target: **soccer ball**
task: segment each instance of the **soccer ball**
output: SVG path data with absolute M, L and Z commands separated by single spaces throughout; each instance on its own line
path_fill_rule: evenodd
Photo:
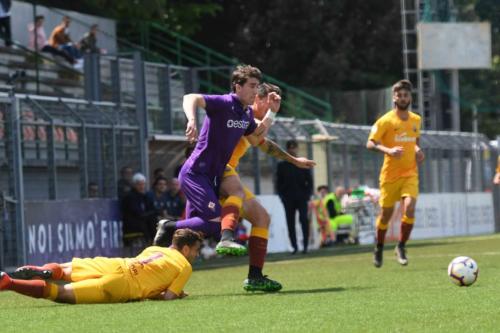
M 452 260 L 448 267 L 448 274 L 450 278 L 453 283 L 459 286 L 469 286 L 473 284 L 477 279 L 479 271 L 477 264 L 473 259 L 465 256 L 461 256 Z

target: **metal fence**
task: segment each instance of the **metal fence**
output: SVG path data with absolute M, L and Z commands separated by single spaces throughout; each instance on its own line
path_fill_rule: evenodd
M 313 157 L 318 163 L 314 174 L 316 186 L 326 184 L 331 187 L 341 185 L 347 188 L 365 185 L 377 188 L 379 173 L 383 160 L 382 154 L 369 151 L 365 148 L 370 129 L 369 126 L 350 125 L 324 122 L 317 120 L 298 120 L 291 118 L 279 118 L 268 135 L 283 146 L 286 141 L 292 139 L 299 141 L 299 151 L 302 156 Z M 419 167 L 420 189 L 421 193 L 480 192 L 493 190 L 492 181 L 498 151 L 490 146 L 488 139 L 482 134 L 455 132 L 422 131 L 420 145 L 426 155 L 425 162 Z M 240 166 L 242 176 L 256 191 L 267 194 L 274 193 L 274 176 L 276 162 L 255 149 L 254 154 L 243 159 Z
M 23 95 L 14 95 L 0 94 L 0 183 L 2 195 L 2 215 L 0 227 L 5 232 L 2 240 L 4 251 L 0 251 L 4 257 L 1 266 L 12 265 L 23 260 L 16 255 L 23 252 L 21 245 L 17 240 L 22 238 L 23 204 L 24 200 L 48 200 L 76 199 L 89 197 L 88 186 L 92 182 L 98 186 L 98 198 L 113 198 L 117 196 L 117 185 L 120 167 L 128 166 L 137 171 L 142 171 L 141 161 L 145 159 L 146 151 L 134 108 L 107 102 L 90 102 L 81 100 Z

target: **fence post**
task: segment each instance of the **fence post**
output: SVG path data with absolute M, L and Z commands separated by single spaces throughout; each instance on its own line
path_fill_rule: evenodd
M 93 101 L 101 101 L 100 76 L 100 58 L 98 54 L 84 54 L 84 85 L 85 99 Z
M 144 66 L 140 52 L 134 52 L 133 58 L 134 64 L 134 79 L 135 89 L 136 109 L 136 113 L 140 130 L 140 141 L 141 169 L 142 173 L 148 178 L 149 174 L 148 159 L 148 117 L 146 101 L 145 79 Z
M 10 120 L 11 134 L 12 150 L 13 156 L 12 163 L 14 180 L 13 181 L 13 194 L 16 201 L 15 205 L 16 215 L 16 233 L 17 255 L 17 262 L 19 266 L 26 263 L 25 231 L 24 210 L 24 189 L 22 152 L 21 145 L 22 137 L 20 109 L 19 101 L 12 93 L 11 98 L 11 115 Z
M 173 128 L 172 120 L 171 89 L 171 80 L 170 76 L 171 72 L 171 68 L 168 64 L 165 68 L 160 70 L 161 75 L 160 75 L 159 79 L 162 84 L 159 85 L 164 88 L 160 91 L 160 95 L 163 100 L 162 102 L 163 110 L 164 117 L 162 117 L 164 121 L 162 128 L 165 134 L 172 134 Z

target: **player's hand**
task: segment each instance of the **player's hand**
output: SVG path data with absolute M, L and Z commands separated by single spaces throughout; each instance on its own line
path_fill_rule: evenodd
M 273 92 L 270 92 L 267 97 L 267 101 L 271 110 L 271 111 L 276 113 L 279 111 L 281 102 L 281 98 L 277 93 Z
M 196 141 L 198 135 L 197 133 L 197 129 L 196 122 L 194 119 L 190 119 L 187 124 L 185 134 L 189 142 L 192 143 Z
M 395 146 L 397 147 L 390 148 L 387 154 L 393 157 L 400 158 L 402 156 L 403 152 L 403 147 L 399 146 Z
M 424 161 L 425 157 L 425 156 L 422 150 L 420 148 L 416 153 L 416 159 L 417 163 L 422 163 Z
M 295 158 L 294 165 L 300 168 L 306 169 L 310 169 L 314 167 L 317 164 L 312 160 L 310 160 L 306 158 L 302 157 L 297 157 L 299 158 Z

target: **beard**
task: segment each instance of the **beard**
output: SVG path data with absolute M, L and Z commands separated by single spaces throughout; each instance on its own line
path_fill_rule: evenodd
M 408 110 L 411 104 L 411 102 L 405 103 L 400 103 L 396 102 L 395 104 L 397 108 L 404 111 Z

